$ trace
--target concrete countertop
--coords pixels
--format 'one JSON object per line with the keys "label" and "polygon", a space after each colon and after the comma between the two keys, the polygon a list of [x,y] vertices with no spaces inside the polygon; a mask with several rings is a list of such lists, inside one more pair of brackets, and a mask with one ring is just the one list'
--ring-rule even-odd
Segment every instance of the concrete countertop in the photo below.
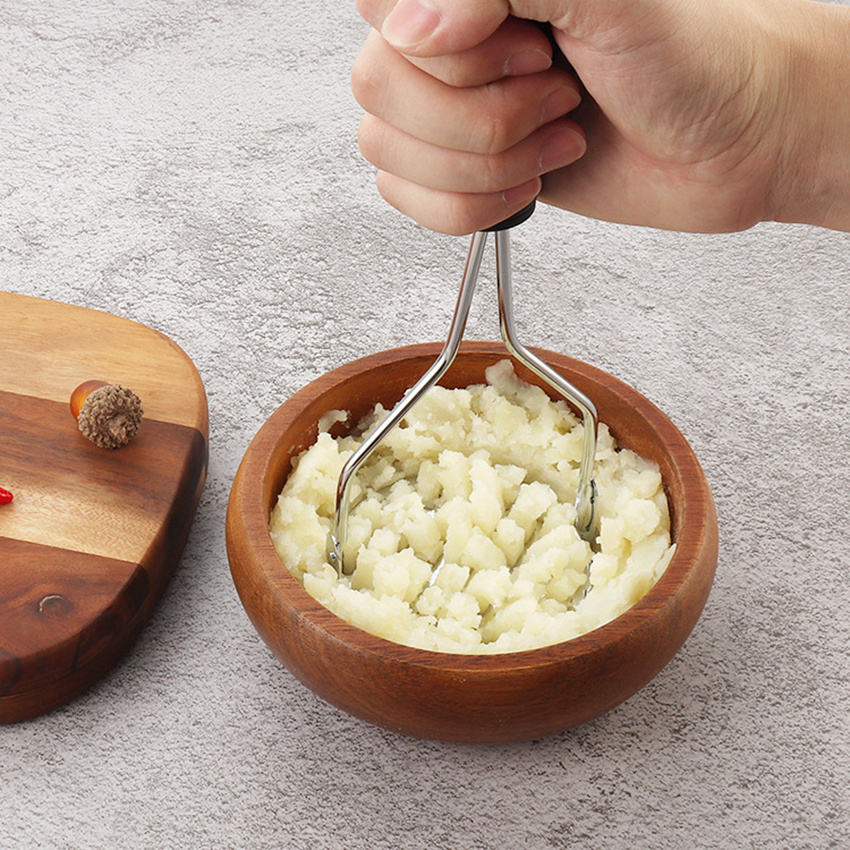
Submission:
{"label": "concrete countertop", "polygon": [[[696,236],[609,225],[541,208],[513,240],[517,311],[523,340],[591,362],[636,387],[677,423],[701,459],[717,499],[722,544],[715,587],[701,621],[679,654],[645,689],[601,719],[572,732],[525,744],[478,748],[415,741],[364,724],[319,701],[277,662],[251,627],[232,585],[224,546],[224,516],[231,480],[253,434],[284,399],[316,376],[358,356],[399,345],[445,338],[468,242],[425,231],[386,206],[355,144],[359,111],[348,89],[349,70],[366,30],[352,3],[207,0],[51,0],[32,5],[0,0],[0,151],[0,288],[109,311],[161,330],[185,349],[205,380],[212,418],[209,480],[181,565],[153,618],[119,666],[76,701],[39,719],[0,728],[0,846],[11,848],[442,848],[831,848],[850,847],[850,580],[847,399],[850,395],[850,236],[802,226],[762,225],[740,235]],[[497,339],[495,296],[488,267],[473,306],[467,338]]]}

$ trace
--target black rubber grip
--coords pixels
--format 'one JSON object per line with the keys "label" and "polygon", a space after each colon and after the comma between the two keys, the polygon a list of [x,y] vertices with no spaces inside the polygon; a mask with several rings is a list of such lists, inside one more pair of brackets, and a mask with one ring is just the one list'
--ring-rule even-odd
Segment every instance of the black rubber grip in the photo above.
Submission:
{"label": "black rubber grip", "polygon": [[493,232],[505,230],[521,224],[531,217],[535,209],[536,201],[532,201],[531,203],[508,218],[497,224],[483,230],[482,232]]}

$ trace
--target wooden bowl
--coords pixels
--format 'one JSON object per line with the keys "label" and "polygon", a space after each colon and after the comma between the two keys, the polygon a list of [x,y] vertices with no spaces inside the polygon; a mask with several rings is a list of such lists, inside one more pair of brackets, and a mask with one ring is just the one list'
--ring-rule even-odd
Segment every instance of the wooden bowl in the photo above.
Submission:
{"label": "wooden bowl", "polygon": [[[603,627],[567,642],[533,650],[495,655],[456,655],[406,647],[365,632],[344,621],[310,596],[281,562],[268,531],[270,513],[289,471],[292,458],[315,441],[319,417],[333,408],[351,411],[355,422],[379,401],[389,408],[427,370],[441,350],[441,345],[427,344],[391,350],[352,362],[317,379],[290,398],[266,421],[250,445],[234,480],[227,512],[227,547],[233,579],[246,611],[262,638],[290,671],[319,696],[358,718],[410,736],[468,743],[490,743],[534,739],[580,725],[609,711],[649,682],[677,652],[695,626],[709,594],[717,559],[717,521],[712,494],[694,453],[680,432],[654,405],[629,386],[595,368],[559,354],[539,350],[538,354],[592,399],[617,441],[659,464],[669,501],[676,553],[661,579],[636,605]],[[484,381],[484,368],[508,355],[499,343],[466,343],[441,384],[456,388]],[[541,383],[518,365],[517,373],[528,382]]]}

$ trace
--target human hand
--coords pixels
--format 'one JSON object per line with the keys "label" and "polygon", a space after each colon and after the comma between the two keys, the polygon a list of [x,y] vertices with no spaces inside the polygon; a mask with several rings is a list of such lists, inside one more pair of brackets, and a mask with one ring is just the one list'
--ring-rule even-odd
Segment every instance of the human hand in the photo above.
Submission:
{"label": "human hand", "polygon": [[[812,69],[832,80],[846,50],[846,41],[825,39],[827,29],[848,19],[826,21],[836,8],[798,0],[649,0],[625,4],[618,0],[465,0],[429,0],[426,8],[410,0],[360,0],[359,9],[374,28],[355,65],[351,84],[366,114],[361,127],[361,150],[378,169],[378,188],[389,202],[429,228],[458,234],[490,226],[521,208],[539,193],[540,200],[583,214],[607,220],[692,231],[737,231],[767,218],[848,226],[846,196],[838,219],[824,214],[825,204],[836,212],[835,198],[825,199],[823,157],[812,156],[804,137],[811,132],[799,81],[809,89]],[[584,86],[578,109],[579,89],[569,71],[551,64],[551,50],[543,32],[525,17],[549,22],[555,40]],[[822,101],[834,103],[835,91]]]}

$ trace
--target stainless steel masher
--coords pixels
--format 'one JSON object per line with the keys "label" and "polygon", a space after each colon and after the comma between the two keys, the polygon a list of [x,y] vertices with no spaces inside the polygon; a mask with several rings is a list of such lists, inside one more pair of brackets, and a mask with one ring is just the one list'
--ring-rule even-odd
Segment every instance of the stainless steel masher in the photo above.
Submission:
{"label": "stainless steel masher", "polygon": [[517,340],[514,322],[510,249],[510,230],[530,217],[534,208],[534,203],[494,227],[477,233],[473,236],[456,306],[444,348],[434,363],[418,382],[410,389],[346,462],[338,479],[334,520],[328,543],[328,560],[341,577],[345,571],[343,552],[345,544],[350,507],[350,491],[353,477],[381,441],[404,417],[431,387],[435,385],[452,364],[459,350],[489,232],[495,233],[496,273],[501,335],[509,353],[573,405],[581,414],[584,432],[579,474],[579,485],[575,502],[576,514],[575,527],[581,538],[589,542],[595,538],[596,517],[595,513],[596,487],[593,475],[598,423],[597,411],[592,401]]}

